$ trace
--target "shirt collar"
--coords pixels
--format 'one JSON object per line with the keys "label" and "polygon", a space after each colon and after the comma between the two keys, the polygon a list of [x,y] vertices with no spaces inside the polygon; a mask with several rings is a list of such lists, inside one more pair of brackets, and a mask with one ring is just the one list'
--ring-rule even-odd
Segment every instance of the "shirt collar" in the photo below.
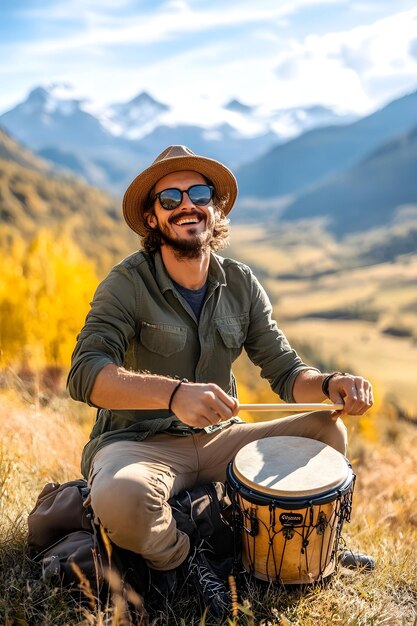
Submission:
{"label": "shirt collar", "polygon": [[[214,287],[227,285],[226,276],[220,259],[221,258],[211,252],[210,259],[208,277],[208,282]],[[173,290],[174,286],[170,277],[165,268],[160,250],[157,250],[155,254],[155,260],[156,280],[161,291],[163,293],[168,290]]]}

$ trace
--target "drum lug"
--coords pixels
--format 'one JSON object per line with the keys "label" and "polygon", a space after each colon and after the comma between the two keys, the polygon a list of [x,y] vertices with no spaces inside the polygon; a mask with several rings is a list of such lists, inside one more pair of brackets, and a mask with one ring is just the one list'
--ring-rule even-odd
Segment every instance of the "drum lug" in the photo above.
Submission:
{"label": "drum lug", "polygon": [[259,529],[259,523],[254,511],[252,510],[249,514],[249,516],[245,515],[245,517],[248,517],[250,525],[250,528],[249,528],[243,524],[243,528],[250,536],[254,537],[258,535]]}
{"label": "drum lug", "polygon": [[283,531],[283,535],[286,540],[291,540],[294,536],[295,533],[293,528],[291,527],[284,527],[282,533]]}
{"label": "drum lug", "polygon": [[324,512],[322,510],[319,515],[318,519],[318,523],[316,527],[316,531],[318,535],[323,535],[328,525],[328,521],[326,516]]}

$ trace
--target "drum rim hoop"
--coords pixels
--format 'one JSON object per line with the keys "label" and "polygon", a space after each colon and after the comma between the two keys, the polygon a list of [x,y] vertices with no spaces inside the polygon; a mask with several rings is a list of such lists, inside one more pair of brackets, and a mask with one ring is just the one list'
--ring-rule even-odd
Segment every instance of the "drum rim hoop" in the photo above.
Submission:
{"label": "drum rim hoop", "polygon": [[316,439],[289,435],[261,438],[250,442],[238,450],[233,460],[233,471],[237,479],[249,488],[274,497],[297,497],[307,498],[337,489],[349,475],[349,461],[346,456],[336,449],[322,441]]}
{"label": "drum rim hoop", "polygon": [[233,460],[228,465],[226,471],[226,477],[231,489],[239,494],[249,502],[253,504],[265,505],[273,503],[277,508],[281,508],[285,510],[298,509],[303,509],[310,505],[320,506],[335,501],[350,491],[353,491],[356,476],[352,470],[351,464],[347,462],[348,468],[348,475],[337,487],[333,487],[329,490],[316,494],[297,496],[291,496],[273,495],[269,493],[262,492],[246,485],[237,478],[233,471]]}

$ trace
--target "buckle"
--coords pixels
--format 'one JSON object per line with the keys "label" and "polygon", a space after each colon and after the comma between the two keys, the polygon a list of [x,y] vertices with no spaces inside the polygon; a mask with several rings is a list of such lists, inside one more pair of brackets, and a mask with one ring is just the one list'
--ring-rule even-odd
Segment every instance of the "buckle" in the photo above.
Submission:
{"label": "buckle", "polygon": [[218,430],[222,430],[227,427],[235,423],[241,423],[244,421],[239,418],[240,417],[234,416],[228,420],[217,424],[213,424],[202,429],[208,434],[215,432]]}

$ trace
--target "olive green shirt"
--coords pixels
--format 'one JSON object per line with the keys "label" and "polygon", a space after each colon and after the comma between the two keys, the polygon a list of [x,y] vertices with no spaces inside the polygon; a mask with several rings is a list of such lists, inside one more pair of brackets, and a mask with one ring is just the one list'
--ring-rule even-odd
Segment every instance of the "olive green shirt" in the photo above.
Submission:
{"label": "olive green shirt", "polygon": [[[186,379],[195,382],[214,382],[227,393],[233,395],[234,383],[232,364],[244,348],[252,361],[261,368],[261,375],[268,380],[273,390],[286,401],[293,402],[292,390],[295,379],[299,372],[307,367],[291,347],[271,316],[271,305],[265,292],[248,267],[236,261],[211,254],[206,295],[199,321],[189,305],[176,289],[165,269],[160,252],[151,255],[139,250],[114,267],[97,289],[83,328],[78,336],[68,380],[69,392],[73,398],[91,404],[90,397],[97,374],[107,364],[112,363],[130,370]],[[93,455],[103,446],[118,440],[141,440],[153,433],[165,431],[188,435],[192,431],[167,410],[108,410],[103,408],[98,410],[96,422],[83,453],[82,470],[86,477]]]}

